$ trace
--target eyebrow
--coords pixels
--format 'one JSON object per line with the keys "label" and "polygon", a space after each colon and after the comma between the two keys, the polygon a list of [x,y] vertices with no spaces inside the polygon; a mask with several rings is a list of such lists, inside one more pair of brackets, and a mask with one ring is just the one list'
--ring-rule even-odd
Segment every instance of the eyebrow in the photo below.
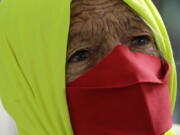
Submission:
{"label": "eyebrow", "polygon": [[147,29],[149,28],[144,29],[134,26],[130,27],[127,29],[130,30],[130,33],[131,31],[133,36],[133,33],[138,33],[142,35],[145,34],[151,34],[152,33],[151,30]]}
{"label": "eyebrow", "polygon": [[[153,38],[153,34],[150,29],[144,27],[144,28],[138,26],[132,25],[127,25],[128,27],[127,26],[126,31],[130,32],[128,33],[130,36],[134,36],[147,35],[151,37],[152,38]],[[83,39],[81,35],[86,35],[82,33],[85,33],[92,32],[92,31],[88,29],[88,30],[84,32],[85,31],[82,31],[79,27],[78,29],[74,31],[70,31],[69,37],[68,38],[68,42],[70,43],[74,41],[74,39],[78,40],[79,39],[78,43],[79,42],[82,42]],[[128,22],[124,22],[124,24],[126,23]],[[74,27],[76,27],[75,25]],[[75,42],[77,42],[76,40]]]}

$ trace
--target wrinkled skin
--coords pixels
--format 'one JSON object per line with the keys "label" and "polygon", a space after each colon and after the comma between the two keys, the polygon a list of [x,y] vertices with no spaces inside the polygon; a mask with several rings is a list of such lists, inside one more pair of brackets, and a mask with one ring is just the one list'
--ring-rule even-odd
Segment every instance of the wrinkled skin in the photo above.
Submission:
{"label": "wrinkled skin", "polygon": [[68,47],[67,56],[67,65],[66,78],[68,83],[76,79],[94,66],[107,55],[109,54],[116,45],[121,44],[128,46],[131,51],[140,52],[145,53],[150,55],[159,56],[159,52],[156,46],[152,32],[139,16],[135,13],[121,0],[72,0],[71,11],[71,22],[70,26]]}

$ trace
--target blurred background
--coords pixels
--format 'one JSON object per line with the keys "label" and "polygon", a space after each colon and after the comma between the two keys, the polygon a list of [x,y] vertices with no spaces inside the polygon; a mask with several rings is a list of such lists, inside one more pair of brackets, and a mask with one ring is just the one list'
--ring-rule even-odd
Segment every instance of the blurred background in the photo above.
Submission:
{"label": "blurred background", "polygon": [[[176,62],[177,68],[178,78],[180,77],[180,25],[180,0],[153,0],[159,10],[167,28],[170,38],[174,52],[174,54]],[[173,117],[175,123],[179,123],[180,125],[180,79],[178,79],[178,84],[179,84],[178,89],[177,99],[175,111],[174,115],[174,119]]]}

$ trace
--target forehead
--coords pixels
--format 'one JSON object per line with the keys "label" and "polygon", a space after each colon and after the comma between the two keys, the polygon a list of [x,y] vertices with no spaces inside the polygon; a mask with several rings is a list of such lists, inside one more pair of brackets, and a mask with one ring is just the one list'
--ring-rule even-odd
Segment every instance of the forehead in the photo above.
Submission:
{"label": "forehead", "polygon": [[145,32],[143,33],[148,33],[152,35],[152,32],[139,16],[135,14],[130,7],[121,0],[73,0],[71,6],[71,22],[70,27],[69,38],[70,40],[76,37],[80,38],[93,39],[97,40],[96,37],[101,37],[107,35],[107,34],[111,36],[111,35],[118,34],[118,36],[126,35],[130,35]]}
{"label": "forehead", "polygon": [[93,12],[98,12],[98,13],[103,15],[104,12],[111,10],[117,6],[120,6],[125,3],[119,0],[72,0],[72,2],[71,6],[72,10],[73,10],[72,15],[75,15],[79,13],[82,13],[82,11]]}

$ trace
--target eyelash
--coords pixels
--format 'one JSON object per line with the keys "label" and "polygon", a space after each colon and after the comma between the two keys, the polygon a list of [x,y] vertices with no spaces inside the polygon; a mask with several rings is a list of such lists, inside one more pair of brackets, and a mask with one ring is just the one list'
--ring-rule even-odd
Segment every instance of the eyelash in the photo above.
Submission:
{"label": "eyelash", "polygon": [[143,35],[141,36],[137,36],[133,37],[130,41],[130,45],[134,45],[132,46],[136,45],[140,46],[144,46],[149,44],[150,41],[151,43],[151,38],[147,35]]}
{"label": "eyelash", "polygon": [[[82,49],[77,51],[78,51],[71,55],[70,58],[68,59],[68,62],[80,62],[80,61],[84,61],[85,59],[88,59],[89,56],[90,54],[89,50],[88,49]],[[83,55],[80,54],[84,53]],[[82,58],[79,57],[82,56]],[[85,55],[83,56],[83,55]],[[84,57],[84,58],[83,58]]]}
{"label": "eyelash", "polygon": [[[90,55],[90,53],[89,49],[83,49],[79,50],[73,54],[72,54],[68,60],[68,62],[80,62],[86,60],[87,60]],[[141,36],[136,36],[131,39],[129,45],[134,46],[144,46],[150,44],[148,43],[152,41],[151,37],[150,37],[147,35],[139,35]]]}

